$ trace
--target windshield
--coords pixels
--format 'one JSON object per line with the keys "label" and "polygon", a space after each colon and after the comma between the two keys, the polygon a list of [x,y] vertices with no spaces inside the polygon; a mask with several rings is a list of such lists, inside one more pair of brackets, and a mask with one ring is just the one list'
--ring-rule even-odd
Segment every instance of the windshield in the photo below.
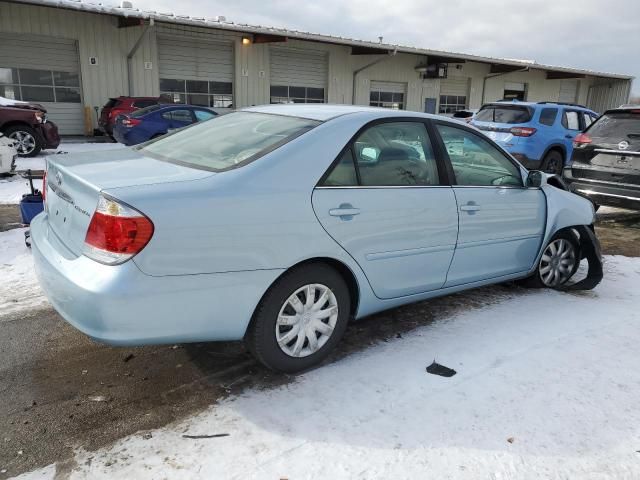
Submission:
{"label": "windshield", "polygon": [[213,171],[224,171],[243,165],[284,144],[320,124],[321,122],[296,117],[248,112],[235,112],[198,124],[152,142],[140,148],[141,153],[158,159]]}
{"label": "windshield", "polygon": [[475,117],[476,121],[503,123],[511,124],[524,123],[530,121],[532,115],[529,108],[520,106],[509,106],[490,105],[482,107]]}

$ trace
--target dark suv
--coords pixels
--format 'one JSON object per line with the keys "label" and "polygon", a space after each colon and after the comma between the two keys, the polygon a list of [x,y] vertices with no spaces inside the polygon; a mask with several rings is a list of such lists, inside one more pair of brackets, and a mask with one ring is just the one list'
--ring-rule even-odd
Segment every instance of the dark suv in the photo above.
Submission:
{"label": "dark suv", "polygon": [[564,170],[563,175],[571,190],[592,200],[595,204],[640,210],[640,105],[630,105],[606,111],[602,116],[581,134],[574,139],[574,147],[571,162]]}
{"label": "dark suv", "polygon": [[7,106],[0,106],[0,132],[15,141],[15,146],[20,156],[27,157],[36,156],[42,149],[57,148],[60,142],[57,125],[47,119],[46,110],[39,104],[17,103]]}
{"label": "dark suv", "polygon": [[103,106],[98,123],[100,129],[108,135],[112,136],[116,119],[121,114],[125,114],[160,103],[167,103],[158,97],[133,97],[121,96],[116,98],[110,98],[107,103]]}

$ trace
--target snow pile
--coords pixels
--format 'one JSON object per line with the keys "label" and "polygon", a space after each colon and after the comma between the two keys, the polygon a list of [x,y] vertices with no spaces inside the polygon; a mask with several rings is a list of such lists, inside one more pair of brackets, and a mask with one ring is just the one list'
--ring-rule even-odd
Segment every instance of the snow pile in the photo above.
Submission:
{"label": "snow pile", "polygon": [[24,232],[28,229],[23,228],[0,232],[0,318],[17,311],[48,304],[43,294],[36,279],[31,251],[26,247],[24,239]]}
{"label": "snow pile", "polygon": [[[640,258],[608,257],[604,282],[593,292],[562,293],[545,290],[514,290],[513,297],[495,305],[444,318],[391,342],[382,344],[299,377],[290,384],[267,391],[249,391],[188,420],[148,434],[132,436],[100,452],[78,452],[71,478],[174,479],[209,478],[371,479],[406,478],[462,479],[555,478],[603,479],[640,478],[640,411],[637,400],[640,389],[640,290]],[[459,372],[450,379],[428,374],[424,369],[434,360]],[[230,434],[226,436],[202,439],[183,438],[184,434],[195,435]],[[42,478],[51,477],[44,469]]]}
{"label": "snow pile", "polygon": [[30,102],[21,101],[10,99],[0,96],[0,106],[10,106],[23,104],[27,104]]}

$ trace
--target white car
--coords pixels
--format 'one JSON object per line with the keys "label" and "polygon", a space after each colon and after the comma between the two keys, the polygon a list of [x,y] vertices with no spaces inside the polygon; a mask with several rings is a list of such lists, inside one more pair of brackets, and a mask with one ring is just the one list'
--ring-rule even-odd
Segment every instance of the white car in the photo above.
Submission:
{"label": "white car", "polygon": [[7,137],[0,133],[0,175],[4,175],[11,174],[15,171],[18,154],[17,150],[15,147],[15,141]]}

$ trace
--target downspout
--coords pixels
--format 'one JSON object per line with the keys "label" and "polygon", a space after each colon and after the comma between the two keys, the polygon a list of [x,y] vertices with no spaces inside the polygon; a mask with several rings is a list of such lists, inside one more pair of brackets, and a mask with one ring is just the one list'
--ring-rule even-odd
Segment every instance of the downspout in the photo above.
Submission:
{"label": "downspout", "polygon": [[531,69],[528,67],[524,67],[523,69],[517,70],[512,71],[486,75],[483,80],[482,95],[481,102],[481,106],[484,105],[485,101],[485,95],[486,83],[488,79],[498,77],[504,75],[514,73],[527,72]]}
{"label": "downspout", "polygon": [[150,28],[154,26],[154,20],[155,19],[151,18],[149,24],[146,24],[142,32],[136,42],[127,56],[127,62],[128,84],[128,96],[133,96],[133,58],[142,43],[143,40]]}
{"label": "downspout", "polygon": [[353,74],[352,95],[352,104],[356,106],[356,100],[357,96],[356,93],[357,79],[357,75],[363,71],[375,65],[387,60],[392,57],[396,56],[397,52],[397,47],[395,47],[393,51],[389,51],[387,56],[382,57],[377,59],[363,66],[358,69],[354,70]]}

